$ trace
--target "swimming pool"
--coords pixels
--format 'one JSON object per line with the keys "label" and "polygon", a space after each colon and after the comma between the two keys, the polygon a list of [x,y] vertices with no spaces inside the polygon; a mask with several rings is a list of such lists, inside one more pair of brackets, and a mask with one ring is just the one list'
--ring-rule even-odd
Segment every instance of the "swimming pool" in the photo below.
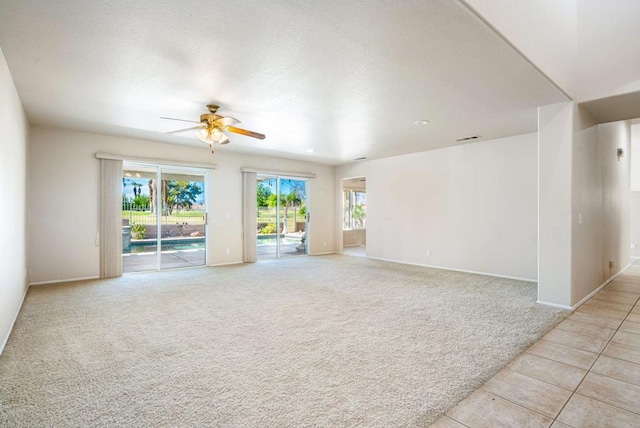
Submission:
{"label": "swimming pool", "polygon": [[[275,245],[276,243],[276,238],[274,237],[270,237],[262,238],[258,237],[257,242],[258,245]],[[280,238],[280,243],[283,244],[300,244],[301,242],[301,238],[291,237],[282,237],[284,238]]]}
{"label": "swimming pool", "polygon": [[[176,238],[164,239],[161,242],[161,251],[176,251],[199,250],[205,250],[205,237],[200,238],[194,238],[174,239]],[[138,241],[132,240],[129,248],[123,250],[123,254],[135,254],[157,252],[157,239],[147,239]]]}

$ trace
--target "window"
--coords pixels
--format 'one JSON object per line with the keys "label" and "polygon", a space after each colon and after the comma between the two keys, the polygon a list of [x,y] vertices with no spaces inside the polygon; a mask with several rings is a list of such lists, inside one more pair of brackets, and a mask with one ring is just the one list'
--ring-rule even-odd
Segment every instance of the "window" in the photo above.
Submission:
{"label": "window", "polygon": [[343,205],[344,209],[343,218],[343,229],[347,230],[350,229],[364,229],[366,225],[366,192],[353,190],[344,190],[344,194]]}

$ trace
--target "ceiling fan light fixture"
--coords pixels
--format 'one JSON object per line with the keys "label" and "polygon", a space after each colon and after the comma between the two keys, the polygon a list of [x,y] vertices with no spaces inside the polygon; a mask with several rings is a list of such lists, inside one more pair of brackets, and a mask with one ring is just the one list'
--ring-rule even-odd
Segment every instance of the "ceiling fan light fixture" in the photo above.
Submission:
{"label": "ceiling fan light fixture", "polygon": [[215,141],[216,142],[220,142],[224,137],[224,135],[219,128],[214,128],[211,132],[211,139]]}
{"label": "ceiling fan light fixture", "polygon": [[197,138],[202,141],[206,143],[210,144],[211,142],[209,138],[209,131],[207,128],[203,128],[197,132],[196,133]]}
{"label": "ceiling fan light fixture", "polygon": [[206,127],[195,133],[198,139],[210,145],[214,143],[220,143],[227,139],[222,130],[216,127]]}

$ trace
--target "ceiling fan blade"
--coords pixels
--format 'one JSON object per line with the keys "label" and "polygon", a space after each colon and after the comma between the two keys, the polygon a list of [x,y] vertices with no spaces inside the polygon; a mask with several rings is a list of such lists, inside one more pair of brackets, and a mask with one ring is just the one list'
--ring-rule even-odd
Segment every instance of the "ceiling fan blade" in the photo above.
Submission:
{"label": "ceiling fan blade", "polygon": [[227,129],[228,131],[243,135],[244,135],[259,139],[265,139],[265,135],[244,129],[231,126],[228,126]]}
{"label": "ceiling fan blade", "polygon": [[201,123],[197,121],[196,121],[173,118],[165,117],[160,117],[160,119],[169,120],[180,121],[184,122],[197,123]]}
{"label": "ceiling fan blade", "polygon": [[228,144],[230,142],[229,138],[225,135],[224,136],[219,142],[219,144],[224,145],[224,144]]}
{"label": "ceiling fan blade", "polygon": [[173,134],[185,132],[195,130],[201,129],[205,126],[201,124],[201,125],[189,128],[166,132],[166,134]]}
{"label": "ceiling fan blade", "polygon": [[234,118],[230,117],[222,117],[222,118],[215,120],[213,123],[219,126],[228,126],[233,125],[237,123],[240,123],[240,121]]}

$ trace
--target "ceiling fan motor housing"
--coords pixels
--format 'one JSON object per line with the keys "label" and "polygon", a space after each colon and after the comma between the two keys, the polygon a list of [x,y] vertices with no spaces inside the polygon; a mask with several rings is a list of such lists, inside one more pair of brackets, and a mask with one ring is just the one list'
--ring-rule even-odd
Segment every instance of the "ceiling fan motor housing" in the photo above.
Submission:
{"label": "ceiling fan motor housing", "polygon": [[210,124],[219,119],[220,119],[224,117],[216,114],[207,113],[209,114],[202,114],[200,117],[200,122],[202,123],[206,123]]}

